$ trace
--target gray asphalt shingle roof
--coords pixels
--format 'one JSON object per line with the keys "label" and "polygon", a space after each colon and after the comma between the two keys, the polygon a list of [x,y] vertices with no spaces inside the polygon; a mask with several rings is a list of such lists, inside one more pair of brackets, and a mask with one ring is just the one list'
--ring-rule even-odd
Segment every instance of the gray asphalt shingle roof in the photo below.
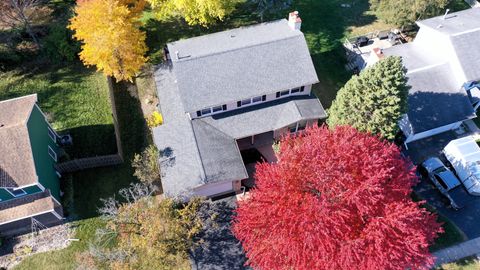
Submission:
{"label": "gray asphalt shingle roof", "polygon": [[279,129],[302,120],[317,119],[325,118],[326,114],[318,99],[313,96],[294,96],[240,109],[211,116],[193,120],[193,122],[200,121],[206,122],[215,128],[227,134],[233,138],[238,139]]}
{"label": "gray asphalt shingle roof", "polygon": [[[414,133],[418,133],[467,119],[475,116],[474,110],[466,92],[462,87],[465,82],[480,79],[480,42],[480,9],[472,9],[448,14],[445,20],[441,16],[417,22],[421,28],[419,33],[420,41],[418,37],[413,43],[399,45],[383,50],[384,55],[388,56],[393,55],[402,57],[404,65],[408,70],[407,75],[411,89],[409,93],[409,110],[408,114]],[[432,31],[433,35],[424,36],[421,31]]]}
{"label": "gray asphalt shingle roof", "polygon": [[277,129],[294,123],[301,120],[324,118],[326,114],[318,99],[313,96],[293,96],[212,116],[192,120],[185,114],[175,81],[175,77],[172,70],[165,66],[158,68],[155,73],[156,84],[160,101],[160,105],[164,120],[164,124],[153,129],[153,139],[160,152],[160,161],[163,190],[168,197],[190,197],[193,188],[209,183],[248,178],[237,144],[236,139]]}
{"label": "gray asphalt shingle roof", "polygon": [[18,187],[27,186],[37,182],[38,178],[31,146],[27,124],[28,120],[37,100],[37,94],[1,101],[0,102],[0,187],[9,187],[13,188]]}
{"label": "gray asphalt shingle roof", "polygon": [[[157,67],[155,78],[164,124],[153,129],[154,141],[160,152],[160,161],[163,190],[168,197],[191,197],[193,189],[209,183],[244,179],[248,177],[236,140],[240,138],[274,130],[290,125],[301,120],[324,118],[326,114],[318,99],[313,96],[300,96],[284,98],[199,119],[190,119],[188,113],[214,105],[230,103],[246,98],[316,83],[318,79],[303,34],[298,30],[291,29],[286,20],[260,24],[170,43],[168,47],[172,60],[172,64]],[[177,51],[180,59],[175,59]]]}
{"label": "gray asphalt shingle roof", "polygon": [[[408,103],[409,107],[408,116],[413,129],[417,133],[457,122],[474,116],[474,111],[466,92],[455,84],[449,79],[452,73],[449,63],[441,65],[409,74],[409,84],[417,86],[409,92]],[[451,90],[456,88],[456,91]]]}
{"label": "gray asphalt shingle roof", "polygon": [[428,19],[417,22],[420,27],[428,27],[445,34],[450,35],[456,35],[471,31],[473,30],[478,31],[480,28],[480,8],[472,8],[452,13],[446,15],[445,20],[443,15]]}
{"label": "gray asphalt shingle roof", "polygon": [[203,165],[206,177],[204,182],[210,183],[227,180],[235,180],[249,178],[245,168],[235,139],[226,134],[203,121],[192,121],[192,124],[195,136],[197,140],[197,145]]}
{"label": "gray asphalt shingle roof", "polygon": [[154,142],[160,152],[160,162],[163,190],[167,196],[188,196],[191,188],[204,184],[203,180],[205,175],[190,120],[188,116],[184,113],[182,104],[175,81],[175,77],[172,70],[169,67],[163,66],[157,69],[155,73],[156,84],[160,99],[161,110],[164,120],[164,124],[153,129],[153,136]]}
{"label": "gray asphalt shingle roof", "polygon": [[[190,112],[217,105],[233,102],[242,99],[300,86],[317,83],[318,79],[302,31],[290,29],[286,20],[281,20],[255,25],[179,41],[168,44],[185,111]],[[180,59],[176,59],[175,52],[178,51]]]}

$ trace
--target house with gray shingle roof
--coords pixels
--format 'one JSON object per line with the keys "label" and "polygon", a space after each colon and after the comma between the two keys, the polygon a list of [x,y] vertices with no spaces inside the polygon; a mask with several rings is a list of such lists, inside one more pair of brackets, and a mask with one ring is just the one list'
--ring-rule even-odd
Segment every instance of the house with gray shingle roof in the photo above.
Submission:
{"label": "house with gray shingle roof", "polygon": [[168,196],[190,197],[194,195],[212,197],[238,192],[252,176],[252,171],[246,167],[249,152],[256,150],[269,161],[276,158],[271,147],[274,140],[289,132],[298,132],[310,125],[314,125],[327,116],[320,102],[312,93],[312,85],[319,81],[303,34],[300,30],[301,20],[298,16],[298,12],[291,12],[288,21],[284,19],[168,43],[165,49],[167,64],[158,68],[155,73],[156,85],[160,102],[159,107],[164,119],[164,124],[153,129],[154,141],[161,154],[160,163],[163,191]]}
{"label": "house with gray shingle roof", "polygon": [[58,145],[58,136],[54,130],[49,124],[45,116],[37,104],[37,94],[1,101],[0,102],[0,210],[0,236],[29,232],[31,228],[31,217],[45,225],[58,224],[64,216],[60,202],[60,187],[59,178],[54,167],[60,149]]}
{"label": "house with gray shingle roof", "polygon": [[420,28],[415,40],[411,43],[404,44],[385,49],[379,55],[373,55],[372,60],[368,65],[372,64],[385,56],[401,56],[407,71],[408,82],[411,87],[408,98],[409,111],[400,122],[400,127],[406,137],[406,144],[413,141],[458,128],[464,121],[476,117],[475,110],[476,101],[474,97],[480,95],[479,87],[464,87],[468,85],[476,85],[480,78],[480,8],[473,8],[416,22]]}

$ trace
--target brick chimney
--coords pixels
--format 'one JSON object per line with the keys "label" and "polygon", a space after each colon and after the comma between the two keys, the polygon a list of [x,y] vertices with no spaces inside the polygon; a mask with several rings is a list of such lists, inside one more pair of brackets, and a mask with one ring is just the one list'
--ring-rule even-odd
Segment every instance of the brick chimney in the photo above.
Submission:
{"label": "brick chimney", "polygon": [[288,25],[289,25],[291,29],[295,30],[299,30],[301,29],[301,25],[302,21],[299,15],[299,13],[298,11],[294,11],[290,13],[289,14],[289,18]]}

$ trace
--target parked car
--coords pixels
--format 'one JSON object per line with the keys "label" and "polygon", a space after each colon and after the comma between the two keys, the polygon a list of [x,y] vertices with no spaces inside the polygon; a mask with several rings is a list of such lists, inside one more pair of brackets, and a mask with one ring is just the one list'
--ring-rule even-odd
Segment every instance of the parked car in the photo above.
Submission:
{"label": "parked car", "polygon": [[435,186],[441,193],[444,196],[449,200],[451,206],[456,210],[460,209],[466,206],[466,205],[471,198],[467,191],[465,189],[460,181],[450,169],[448,169],[440,159],[436,157],[432,157],[424,161],[418,168],[421,175],[430,179]]}

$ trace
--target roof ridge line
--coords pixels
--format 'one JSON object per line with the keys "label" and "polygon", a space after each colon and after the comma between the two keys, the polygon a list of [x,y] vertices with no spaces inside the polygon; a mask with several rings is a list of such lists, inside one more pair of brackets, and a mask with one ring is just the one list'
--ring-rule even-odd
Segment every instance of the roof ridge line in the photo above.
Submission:
{"label": "roof ridge line", "polygon": [[409,74],[418,72],[422,71],[439,66],[447,64],[450,65],[452,64],[448,61],[444,62],[443,62],[427,65],[426,66],[411,70],[406,73]]}
{"label": "roof ridge line", "polygon": [[[239,155],[241,156],[241,152],[238,145],[237,140],[237,139],[231,136],[217,128],[210,124],[202,120],[202,118],[198,118],[200,119],[193,119],[191,122],[194,120],[196,120],[200,121],[216,130],[222,134],[223,134],[229,138],[232,139],[237,150]],[[195,130],[192,126],[193,134],[194,132],[194,137],[197,143],[196,144],[200,157],[202,165],[202,168],[205,170],[203,163],[202,157],[199,149],[198,148],[198,141],[196,137]],[[246,176],[247,175],[248,177],[248,173],[246,169],[245,164],[243,164],[243,168]],[[205,172],[205,176],[206,178],[206,174]]]}
{"label": "roof ridge line", "polygon": [[195,118],[197,119],[192,119],[192,121],[190,122],[196,121],[200,121],[216,130],[221,133],[225,135],[233,140],[237,140],[235,138],[226,133],[212,125],[211,124],[204,121],[203,122],[203,118]]}
{"label": "roof ridge line", "polygon": [[200,152],[200,150],[198,146],[198,140],[196,136],[195,130],[193,126],[191,119],[189,122],[190,126],[191,130],[192,128],[192,132],[195,142],[195,148],[197,151],[200,161],[202,167],[203,175],[202,179],[204,183],[205,185],[206,183],[206,181],[205,181],[207,177],[205,167],[203,163],[202,156]]}
{"label": "roof ridge line", "polygon": [[191,56],[184,56],[179,58],[181,59],[171,62],[176,63],[187,62],[193,60],[204,58],[211,56],[219,55],[240,50],[247,49],[258,46],[261,46],[269,44],[280,41],[283,41],[299,37],[300,36],[304,37],[305,40],[305,38],[303,32],[299,31],[302,34],[273,40],[252,45],[226,50],[209,54],[205,54],[193,57]]}
{"label": "roof ridge line", "polygon": [[476,28],[464,31],[450,35],[450,36],[454,37],[466,34],[473,32],[475,32],[480,31],[480,27],[478,27]]}
{"label": "roof ridge line", "polygon": [[[302,118],[302,116],[298,107],[298,106],[295,101],[297,96],[292,96],[287,98],[292,98],[292,99],[284,103],[288,104],[293,103],[295,107],[297,113],[300,117],[298,118]],[[282,115],[287,109],[289,107],[285,107],[285,109],[284,107],[280,114]],[[281,121],[282,117],[279,117],[275,123],[276,124],[279,122],[277,121]]]}

